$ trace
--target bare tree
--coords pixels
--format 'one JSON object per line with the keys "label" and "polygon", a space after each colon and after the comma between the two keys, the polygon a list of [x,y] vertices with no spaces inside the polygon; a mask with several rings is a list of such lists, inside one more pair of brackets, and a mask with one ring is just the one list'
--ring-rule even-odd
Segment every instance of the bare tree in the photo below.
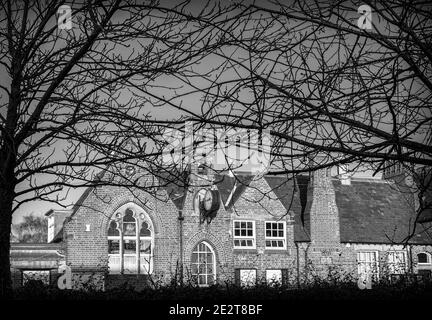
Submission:
{"label": "bare tree", "polygon": [[[242,11],[242,16],[236,20],[236,25],[225,32],[226,44],[214,52],[221,62],[196,85],[189,83],[198,92],[205,92],[206,98],[202,105],[204,116],[196,113],[196,119],[210,125],[227,125],[239,128],[260,130],[269,129],[274,139],[272,147],[273,165],[270,173],[291,175],[341,164],[354,164],[359,168],[370,168],[377,174],[390,165],[400,164],[417,172],[420,167],[430,167],[432,163],[432,116],[432,5],[425,1],[394,0],[390,1],[270,1],[263,2],[238,1],[238,9]],[[426,181],[418,181],[421,190],[425,189]],[[427,207],[419,206],[418,215]]]}
{"label": "bare tree", "polygon": [[115,185],[152,191],[156,182],[142,179],[146,173],[176,175],[174,170],[161,165],[159,156],[164,144],[163,129],[190,119],[208,125],[270,131],[273,136],[272,154],[275,159],[270,173],[295,174],[339,164],[355,163],[361,166],[367,165],[379,173],[389,161],[430,167],[432,148],[430,136],[432,87],[431,78],[431,5],[424,1],[364,1],[372,11],[372,29],[363,29],[357,10],[362,3],[354,1],[233,1],[225,6],[218,2],[191,8],[188,1],[164,6],[154,1],[114,0],[72,1],[73,27],[69,30],[59,29],[56,13],[63,1],[20,1],[0,0],[0,68],[5,77],[1,79],[0,120],[0,279],[3,295],[10,291],[9,240],[12,213],[24,202],[40,199],[59,202],[58,193],[69,187],[100,185]]}
{"label": "bare tree", "polygon": [[[173,80],[194,76],[192,68],[219,44],[217,21],[224,24],[223,15],[226,9],[219,5],[210,3],[192,6],[187,1],[164,5],[156,1],[113,0],[75,1],[1,0],[0,5],[0,66],[1,70],[0,97],[0,289],[2,295],[8,295],[11,289],[9,251],[12,214],[25,202],[39,200],[61,203],[70,187],[112,185],[151,190],[157,182],[139,178],[154,170],[162,174],[157,162],[163,144],[160,135],[164,128],[177,122],[175,113],[170,118],[168,110],[158,111],[155,107],[165,92],[175,92],[177,88]],[[62,11],[58,16],[58,9],[66,3],[72,10],[72,28],[68,29],[69,18]]]}
{"label": "bare tree", "polygon": [[[431,106],[432,90],[431,75],[432,71],[430,50],[432,26],[430,6],[421,1],[378,1],[368,2],[372,12],[372,29],[360,29],[357,24],[359,3],[352,1],[293,1],[288,4],[270,1],[264,6],[243,4],[245,13],[237,31],[229,34],[233,37],[230,43],[231,48],[221,48],[219,52],[224,60],[212,75],[221,78],[221,74],[235,75],[228,80],[217,82],[206,88],[209,97],[206,101],[210,111],[207,120],[213,121],[254,128],[270,128],[274,136],[281,140],[277,150],[281,155],[300,159],[314,153],[333,154],[331,161],[340,163],[366,159],[382,167],[384,160],[393,160],[422,165],[431,165]],[[223,100],[224,105],[230,104],[230,108],[215,107],[221,105]]]}

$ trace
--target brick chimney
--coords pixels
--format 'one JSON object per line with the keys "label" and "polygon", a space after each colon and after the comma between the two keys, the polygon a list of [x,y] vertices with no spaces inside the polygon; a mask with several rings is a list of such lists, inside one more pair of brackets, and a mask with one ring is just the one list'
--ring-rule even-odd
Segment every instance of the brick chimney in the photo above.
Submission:
{"label": "brick chimney", "polygon": [[320,169],[310,173],[312,174],[309,193],[312,197],[312,201],[310,209],[311,237],[312,245],[319,247],[333,247],[340,243],[340,235],[339,220],[335,197],[335,191],[330,176],[330,169]]}
{"label": "brick chimney", "polygon": [[73,210],[55,210],[51,209],[44,215],[47,217],[48,221],[48,237],[47,242],[50,243],[54,242],[54,240],[60,231],[62,230],[65,219],[71,215],[72,211]]}

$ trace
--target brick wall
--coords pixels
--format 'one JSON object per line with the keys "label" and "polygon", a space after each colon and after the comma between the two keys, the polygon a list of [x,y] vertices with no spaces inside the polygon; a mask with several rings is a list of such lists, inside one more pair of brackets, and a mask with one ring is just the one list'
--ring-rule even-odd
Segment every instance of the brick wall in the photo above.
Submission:
{"label": "brick wall", "polygon": [[[419,270],[423,269],[432,270],[432,246],[430,245],[420,245],[418,246],[413,246],[409,249],[411,249],[411,253],[410,254],[412,258],[412,268],[413,272],[418,273]],[[427,265],[419,265],[417,255],[420,253],[425,253],[429,254],[431,264]]]}
{"label": "brick wall", "polygon": [[333,273],[338,273],[341,275],[350,275],[356,268],[356,253],[351,249],[340,243],[340,235],[339,216],[335,198],[335,192],[329,176],[330,172],[326,169],[313,171],[311,182],[308,187],[308,196],[306,208],[310,214],[311,243],[298,243],[299,272],[301,281],[312,281],[315,277],[322,278],[326,278]]}
{"label": "brick wall", "polygon": [[[185,279],[187,282],[190,269],[190,261],[194,247],[203,240],[210,244],[215,251],[217,264],[217,278],[220,283],[233,282],[235,268],[258,268],[257,278],[265,278],[265,269],[293,268],[295,256],[293,225],[293,213],[286,210],[263,178],[252,183],[233,208],[227,211],[222,204],[216,217],[211,223],[201,223],[199,215],[195,211],[193,205],[194,196],[202,187],[197,180],[187,193],[182,213],[183,219],[183,255]],[[66,256],[74,274],[102,274],[108,265],[108,252],[107,231],[110,219],[119,207],[127,203],[134,203],[144,209],[152,220],[155,229],[154,262],[154,271],[152,278],[167,283],[175,276],[180,262],[180,234],[178,210],[162,189],[156,198],[139,190],[132,192],[126,189],[117,187],[101,187],[93,190],[78,210],[65,224]],[[256,250],[233,250],[233,219],[248,219],[256,221]],[[276,221],[282,218],[286,223],[286,250],[265,250],[265,221]],[[106,280],[118,284],[124,283],[119,276],[110,275]],[[137,277],[124,276],[125,282],[136,284]],[[90,231],[86,231],[86,225],[90,225]]]}
{"label": "brick wall", "polygon": [[[249,186],[233,207],[231,215],[231,220],[254,220],[256,233],[256,249],[241,250],[237,249],[233,250],[234,266],[235,269],[257,269],[257,277],[258,281],[265,281],[266,269],[288,269],[290,275],[295,274],[295,255],[294,232],[294,213],[291,211],[288,212],[271,189],[265,179],[258,179],[251,182]],[[265,249],[265,221],[285,221],[286,225],[286,250]],[[230,233],[230,241],[233,242],[232,231]],[[231,222],[231,231],[233,226]]]}
{"label": "brick wall", "polygon": [[[178,255],[178,211],[173,203],[169,201],[166,192],[162,190],[154,197],[145,192],[138,190],[130,190],[118,187],[101,187],[93,190],[75,214],[66,222],[64,233],[66,241],[66,252],[67,262],[71,267],[74,274],[83,272],[92,273],[108,269],[108,249],[107,232],[110,220],[118,208],[127,203],[133,203],[142,208],[148,215],[152,221],[154,229],[154,276],[159,278],[163,275],[174,273]],[[90,225],[90,231],[86,231],[86,225]]]}
{"label": "brick wall", "polygon": [[[138,288],[154,283],[163,284],[169,283],[177,275],[180,262],[180,222],[183,227],[183,256],[185,281],[189,280],[192,251],[196,245],[205,240],[215,251],[217,264],[216,268],[217,278],[220,283],[234,282],[236,269],[257,269],[257,279],[265,279],[266,269],[287,269],[291,284],[312,280],[316,277],[325,278],[333,271],[341,275],[357,275],[356,251],[354,246],[340,243],[338,209],[336,205],[334,189],[326,170],[315,171],[309,186],[306,210],[309,210],[311,227],[311,243],[294,243],[294,215],[292,211],[288,212],[264,179],[253,181],[234,205],[226,210],[222,204],[217,215],[211,223],[202,223],[193,205],[195,195],[203,186],[198,177],[194,178],[194,186],[188,190],[182,212],[183,220],[179,221],[179,211],[163,189],[156,196],[137,190],[132,191],[118,187],[103,187],[94,189],[81,206],[65,225],[64,231],[67,262],[71,266],[77,280],[84,274],[97,274],[104,279],[106,288],[128,284]],[[127,203],[134,203],[144,209],[152,221],[154,228],[154,271],[150,279],[147,275],[106,275],[108,256],[107,230],[109,221],[118,208]],[[233,220],[255,220],[256,240],[256,249],[241,250],[233,248]],[[265,221],[286,221],[286,250],[269,250],[265,248]],[[418,252],[432,252],[432,246],[414,246],[412,250],[414,261]],[[86,225],[90,225],[90,231],[86,231]],[[413,269],[417,270],[415,263]]]}

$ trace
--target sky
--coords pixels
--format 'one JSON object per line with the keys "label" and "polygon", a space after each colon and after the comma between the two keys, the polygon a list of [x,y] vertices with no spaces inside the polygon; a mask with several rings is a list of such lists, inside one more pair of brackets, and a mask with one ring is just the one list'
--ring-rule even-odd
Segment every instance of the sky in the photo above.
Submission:
{"label": "sky", "polygon": [[[31,214],[42,215],[52,208],[59,209],[62,207],[51,203],[36,201],[23,204],[15,214],[13,218],[13,222],[16,223],[20,221],[23,215]],[[161,107],[150,107],[152,114],[162,117],[175,117],[177,111],[167,106],[163,106]],[[183,104],[194,110],[199,110],[202,106],[202,102],[195,96],[191,95],[183,98]],[[75,189],[70,189],[67,200],[64,204],[71,206],[80,196],[84,192],[84,188],[79,188]],[[213,63],[215,65],[219,62],[216,60],[211,61],[207,60],[208,61],[202,61],[202,68],[211,68]],[[358,172],[355,176],[368,178],[372,178],[372,174],[369,170],[364,172]],[[165,85],[171,85],[173,80],[171,77],[166,77],[159,80]],[[0,83],[7,84],[8,80],[2,75],[0,79]],[[373,178],[380,178],[379,174]],[[199,8],[197,4],[195,8]],[[199,1],[195,2],[199,4]]]}

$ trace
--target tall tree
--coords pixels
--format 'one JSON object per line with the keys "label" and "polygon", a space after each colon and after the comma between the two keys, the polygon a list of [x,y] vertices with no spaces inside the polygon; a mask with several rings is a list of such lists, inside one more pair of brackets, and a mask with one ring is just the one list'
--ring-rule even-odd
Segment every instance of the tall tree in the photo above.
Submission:
{"label": "tall tree", "polygon": [[59,194],[64,188],[100,185],[116,185],[145,188],[151,193],[153,184],[147,180],[139,181],[128,166],[133,165],[144,174],[154,167],[153,163],[160,153],[160,133],[175,120],[176,114],[172,115],[167,110],[159,111],[153,107],[166,92],[173,92],[177,89],[175,80],[195,76],[191,66],[195,65],[217,46],[220,41],[218,23],[224,23],[224,7],[217,4],[190,5],[189,1],[161,4],[157,1],[125,0],[86,0],[80,1],[40,0],[0,0],[0,181],[0,294],[9,295],[11,288],[9,252],[12,214],[24,203],[35,200],[58,202],[63,199]]}
{"label": "tall tree", "polygon": [[[215,53],[222,61],[195,86],[196,90],[206,92],[206,99],[203,103],[204,116],[196,114],[197,119],[211,125],[226,125],[243,129],[269,130],[273,136],[272,153],[274,160],[271,173],[290,175],[343,164],[370,169],[375,173],[379,173],[389,166],[402,165],[409,174],[417,176],[419,171],[431,171],[432,163],[432,3],[419,0],[363,1],[344,0],[340,1],[270,1],[255,2],[243,1],[237,4],[243,13],[236,26],[225,34],[227,45],[219,48]],[[419,185],[415,188],[421,197],[430,182],[414,178]],[[417,207],[417,218],[432,204],[419,201],[424,204]]]}

